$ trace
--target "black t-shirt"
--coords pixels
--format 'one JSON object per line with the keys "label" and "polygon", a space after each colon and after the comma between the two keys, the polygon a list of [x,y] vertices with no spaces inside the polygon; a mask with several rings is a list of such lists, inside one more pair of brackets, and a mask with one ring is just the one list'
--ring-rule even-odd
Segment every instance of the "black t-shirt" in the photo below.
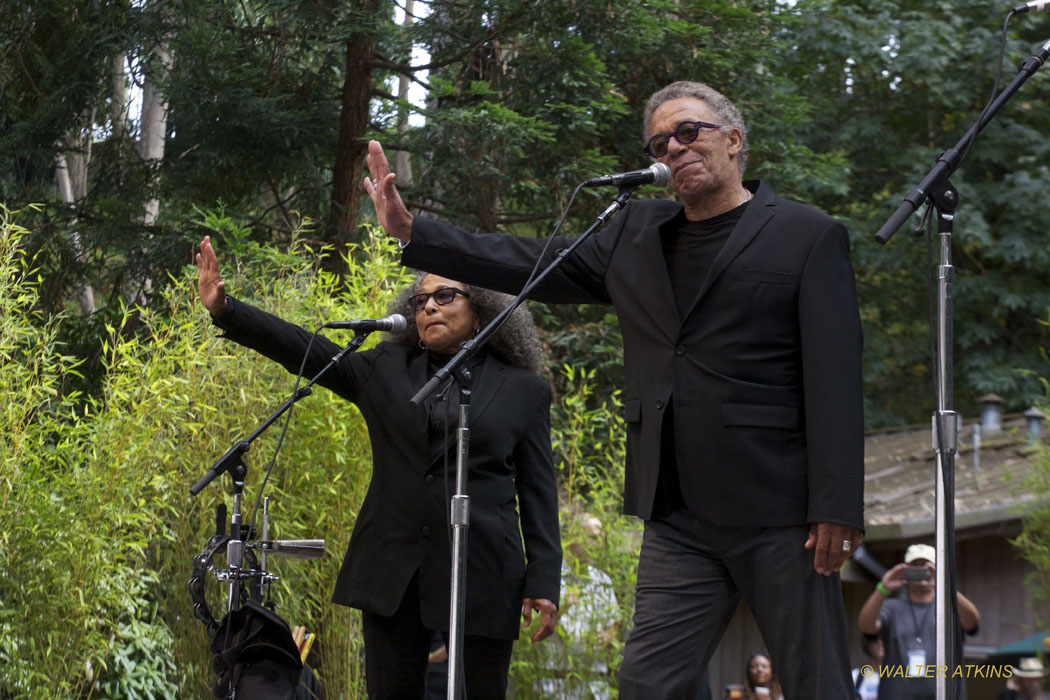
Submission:
{"label": "black t-shirt", "polygon": [[687,313],[709,272],[713,262],[742,216],[747,205],[746,202],[732,210],[708,219],[697,221],[689,221],[682,215],[670,226],[665,229],[662,236],[663,249],[676,306],[680,316]]}
{"label": "black t-shirt", "polygon": [[[690,221],[682,214],[662,231],[662,244],[675,304],[680,318],[688,312],[710,270],[715,259],[743,215],[748,202],[744,203],[727,212],[701,221]],[[663,418],[660,472],[653,515],[658,518],[684,506],[678,474],[673,427],[673,402],[669,401]]]}

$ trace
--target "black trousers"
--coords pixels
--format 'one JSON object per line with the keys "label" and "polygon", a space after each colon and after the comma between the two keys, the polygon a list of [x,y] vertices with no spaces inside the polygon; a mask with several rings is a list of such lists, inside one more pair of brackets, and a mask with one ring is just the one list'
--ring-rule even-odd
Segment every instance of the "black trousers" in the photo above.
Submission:
{"label": "black trousers", "polygon": [[[434,631],[424,627],[420,613],[418,577],[413,577],[397,611],[389,617],[363,611],[362,620],[365,649],[366,682],[369,700],[420,700],[424,697],[427,662]],[[464,634],[462,653],[464,667],[463,680],[468,700],[504,700],[507,689],[507,677],[514,641],[487,638]],[[444,632],[447,645],[449,636]]]}
{"label": "black trousers", "polygon": [[627,640],[620,675],[620,700],[678,700],[696,697],[698,682],[741,598],[750,606],[769,651],[773,667],[781,683],[785,700],[840,700],[853,697],[840,577],[818,575],[813,568],[813,551],[803,549],[809,527],[747,528],[720,528],[701,522],[682,508],[663,518],[647,521],[639,564],[634,624]]}

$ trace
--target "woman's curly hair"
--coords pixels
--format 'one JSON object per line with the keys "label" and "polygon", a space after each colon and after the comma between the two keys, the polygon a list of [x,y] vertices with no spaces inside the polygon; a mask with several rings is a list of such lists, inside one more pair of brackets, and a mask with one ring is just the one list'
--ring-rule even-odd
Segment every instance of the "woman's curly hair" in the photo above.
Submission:
{"label": "woman's curly hair", "polygon": [[[526,369],[542,376],[546,371],[545,357],[535,324],[529,311],[523,306],[518,306],[500,330],[487,345],[488,350],[508,365]],[[390,341],[402,345],[417,346],[420,340],[414,319],[416,314],[409,300],[418,293],[421,282],[428,273],[419,272],[411,285],[399,291],[388,310],[388,314],[400,313],[408,319],[405,332],[388,334]],[[511,296],[483,288],[460,283],[469,295],[469,299],[478,314],[481,327],[486,326],[512,300]]]}

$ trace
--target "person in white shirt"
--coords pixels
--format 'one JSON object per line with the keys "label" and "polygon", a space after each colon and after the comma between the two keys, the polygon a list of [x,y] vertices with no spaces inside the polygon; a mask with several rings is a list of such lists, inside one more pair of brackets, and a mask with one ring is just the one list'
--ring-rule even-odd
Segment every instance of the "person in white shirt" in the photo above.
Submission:
{"label": "person in white shirt", "polygon": [[852,674],[856,697],[860,700],[877,700],[878,695],[879,675],[885,652],[883,642],[879,636],[864,636],[863,649],[869,660],[868,664],[852,669]]}

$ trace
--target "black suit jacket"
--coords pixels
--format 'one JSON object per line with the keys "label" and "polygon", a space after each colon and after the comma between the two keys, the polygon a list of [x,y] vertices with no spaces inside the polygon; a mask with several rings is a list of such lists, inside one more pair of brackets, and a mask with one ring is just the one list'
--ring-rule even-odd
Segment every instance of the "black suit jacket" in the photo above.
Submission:
{"label": "black suit jacket", "polygon": [[[427,381],[427,354],[420,349],[384,342],[373,349],[350,354],[318,382],[358,406],[368,426],[374,469],[335,587],[334,602],[383,615],[394,614],[413,575],[418,571],[422,619],[427,628],[449,629],[450,549],[442,474],[445,460],[441,450],[432,453],[428,440],[426,408],[413,406],[408,401]],[[547,598],[558,604],[561,557],[556,484],[550,449],[549,424],[550,390],[545,381],[530,371],[509,366],[488,355],[472,394],[468,484],[471,505],[467,552],[465,633],[503,639],[517,639],[523,597]],[[311,333],[242,302],[231,300],[233,307],[220,324],[227,337],[278,362],[292,373],[298,373]],[[341,347],[319,335],[310,351],[304,375],[313,377]],[[458,414],[453,410],[450,427],[448,493],[455,493],[455,430]]]}
{"label": "black suit jacket", "polygon": [[[711,523],[726,526],[785,526],[826,521],[863,526],[863,423],[861,377],[861,333],[847,231],[839,222],[814,209],[780,198],[758,182],[745,184],[756,193],[710,270],[688,312],[680,317],[674,302],[661,242],[661,228],[675,225],[682,205],[666,200],[632,201],[609,225],[586,241],[532,296],[545,302],[613,303],[623,331],[627,441],[625,512],[648,519],[652,514],[659,470],[663,417],[672,399],[676,457],[684,500],[692,512]],[[416,217],[402,263],[470,283],[510,292],[519,291],[545,241],[493,234],[471,235],[447,224]],[[570,245],[572,239],[558,238],[545,259]]]}

